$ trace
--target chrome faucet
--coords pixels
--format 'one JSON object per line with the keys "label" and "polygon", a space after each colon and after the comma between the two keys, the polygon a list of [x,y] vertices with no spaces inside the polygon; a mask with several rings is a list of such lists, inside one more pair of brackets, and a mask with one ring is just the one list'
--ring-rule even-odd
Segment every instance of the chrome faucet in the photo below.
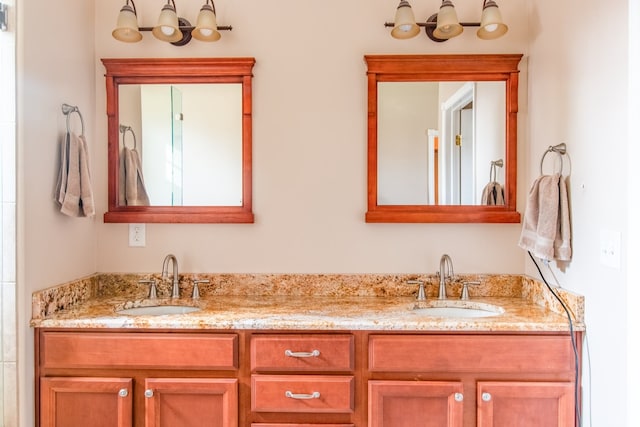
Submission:
{"label": "chrome faucet", "polygon": [[177,258],[172,254],[168,254],[165,258],[163,262],[162,275],[162,279],[168,279],[168,267],[169,261],[173,261],[173,266],[172,273],[173,277],[172,286],[172,293],[171,298],[179,298],[179,286],[178,263]]}
{"label": "chrome faucet", "polygon": [[438,299],[447,299],[446,288],[446,283],[447,279],[452,279],[454,275],[453,266],[452,261],[449,255],[443,254],[440,260],[439,271],[439,288]]}

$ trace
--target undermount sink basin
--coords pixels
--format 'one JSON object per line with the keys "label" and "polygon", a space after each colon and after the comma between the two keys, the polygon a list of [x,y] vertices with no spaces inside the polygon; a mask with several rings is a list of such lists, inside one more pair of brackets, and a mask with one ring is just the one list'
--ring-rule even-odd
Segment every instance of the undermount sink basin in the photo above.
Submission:
{"label": "undermount sink basin", "polygon": [[116,313],[123,315],[160,315],[183,314],[195,312],[200,310],[200,308],[191,306],[175,305],[161,305],[157,306],[153,306],[137,307],[125,309],[117,310]]}
{"label": "undermount sink basin", "polygon": [[416,315],[420,315],[436,317],[448,317],[467,318],[488,317],[500,315],[504,313],[504,309],[498,306],[484,303],[464,301],[443,301],[437,300],[429,303],[425,306],[421,305],[414,307],[413,311]]}

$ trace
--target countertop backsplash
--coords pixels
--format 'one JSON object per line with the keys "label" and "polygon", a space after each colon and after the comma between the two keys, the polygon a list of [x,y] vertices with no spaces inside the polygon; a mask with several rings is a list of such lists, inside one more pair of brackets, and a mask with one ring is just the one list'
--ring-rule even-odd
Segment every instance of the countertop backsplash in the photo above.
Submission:
{"label": "countertop backsplash", "polygon": [[[438,275],[412,274],[227,274],[185,273],[180,275],[180,293],[184,296],[191,295],[194,280],[209,280],[209,283],[199,283],[201,299],[219,296],[281,296],[339,298],[366,297],[401,297],[416,296],[419,285],[406,283],[411,280],[424,280],[427,299],[437,297]],[[150,285],[137,283],[141,280],[156,280],[159,297],[169,297],[171,284],[169,279],[163,280],[159,274],[130,274],[98,273],[97,274],[36,292],[32,295],[32,320],[44,319],[59,312],[73,308],[90,300],[116,297],[134,299],[146,298]],[[498,297],[521,298],[564,315],[564,310],[542,282],[526,276],[493,274],[457,274],[453,282],[447,285],[448,298],[459,298],[463,282],[481,282],[469,289],[470,297]],[[584,297],[557,287],[556,292],[560,295],[577,322],[584,322]]]}

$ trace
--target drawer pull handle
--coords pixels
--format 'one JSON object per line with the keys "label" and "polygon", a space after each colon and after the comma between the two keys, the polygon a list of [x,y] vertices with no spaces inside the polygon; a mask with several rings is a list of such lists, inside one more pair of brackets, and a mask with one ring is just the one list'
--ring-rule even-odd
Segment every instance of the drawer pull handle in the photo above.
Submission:
{"label": "drawer pull handle", "polygon": [[290,350],[285,350],[285,356],[291,357],[304,358],[312,357],[316,357],[320,356],[320,351],[318,350],[314,350],[310,352],[294,352]]}
{"label": "drawer pull handle", "polygon": [[464,399],[464,397],[462,393],[455,393],[454,396],[454,400],[458,402],[462,402]]}
{"label": "drawer pull handle", "polygon": [[144,395],[146,398],[150,398],[154,396],[154,394],[153,390],[149,389],[147,389],[146,391],[145,389]]}
{"label": "drawer pull handle", "polygon": [[122,389],[120,389],[118,395],[121,397],[127,397],[129,393],[128,390],[129,389],[124,388]]}
{"label": "drawer pull handle", "polygon": [[288,398],[303,400],[312,399],[319,399],[320,397],[320,392],[316,391],[310,394],[303,394],[293,393],[290,391],[286,391],[284,395]]}
{"label": "drawer pull handle", "polygon": [[486,392],[485,392],[480,396],[482,396],[482,400],[486,402],[491,401],[492,397],[490,393]]}

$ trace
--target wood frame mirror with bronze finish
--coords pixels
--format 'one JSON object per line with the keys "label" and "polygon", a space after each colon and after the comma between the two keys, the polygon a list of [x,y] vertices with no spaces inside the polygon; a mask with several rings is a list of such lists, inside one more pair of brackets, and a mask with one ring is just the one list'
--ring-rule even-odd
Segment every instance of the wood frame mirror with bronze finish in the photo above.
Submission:
{"label": "wood frame mirror with bronze finish", "polygon": [[[104,222],[111,223],[253,223],[252,200],[252,74],[255,58],[241,58],[106,58],[102,60],[106,70],[106,102],[108,121],[108,210],[104,215]],[[241,105],[238,109],[241,138],[240,144],[241,158],[238,162],[241,167],[241,180],[237,206],[190,206],[139,205],[131,206],[121,201],[120,146],[119,85],[170,84],[216,84],[218,83],[236,83],[241,85]],[[203,186],[211,185],[204,182]]]}
{"label": "wood frame mirror with bronze finish", "polygon": [[[520,213],[516,211],[518,81],[521,54],[469,54],[467,55],[366,55],[368,94],[368,155],[367,171],[368,181],[367,190],[368,207],[365,217],[366,222],[377,223],[520,223]],[[505,82],[505,142],[503,163],[504,167],[504,204],[500,205],[390,204],[379,203],[378,188],[379,184],[378,167],[379,143],[378,139],[379,111],[379,83],[384,82]]]}

